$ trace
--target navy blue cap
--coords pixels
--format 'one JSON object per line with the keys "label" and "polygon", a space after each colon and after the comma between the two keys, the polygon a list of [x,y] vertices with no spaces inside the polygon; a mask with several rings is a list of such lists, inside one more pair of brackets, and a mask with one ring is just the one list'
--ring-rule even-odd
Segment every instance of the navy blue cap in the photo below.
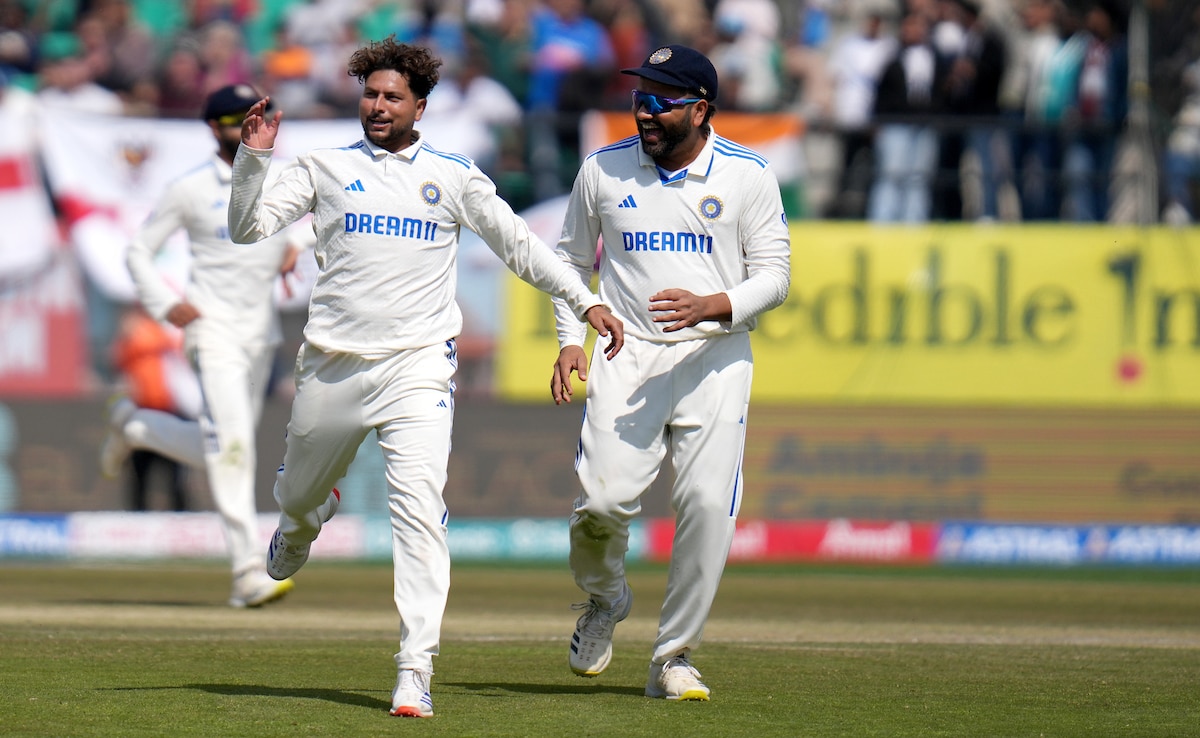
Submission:
{"label": "navy blue cap", "polygon": [[629,74],[665,84],[685,89],[711,102],[717,98],[718,81],[716,70],[707,57],[697,50],[681,45],[669,45],[660,48],[651,53],[640,67],[620,70],[625,74]]}
{"label": "navy blue cap", "polygon": [[202,120],[215,120],[224,116],[245,113],[263,97],[254,87],[248,84],[243,83],[224,86],[210,94],[205,103],[202,115]]}

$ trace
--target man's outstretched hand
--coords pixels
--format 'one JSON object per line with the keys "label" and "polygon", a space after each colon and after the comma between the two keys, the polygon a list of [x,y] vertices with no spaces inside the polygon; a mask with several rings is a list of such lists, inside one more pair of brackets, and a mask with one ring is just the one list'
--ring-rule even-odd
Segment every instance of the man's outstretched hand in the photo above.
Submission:
{"label": "man's outstretched hand", "polygon": [[241,139],[243,144],[249,147],[259,149],[273,149],[282,115],[282,111],[276,110],[273,115],[269,116],[265,112],[270,100],[269,95],[255,103],[247,112],[242,124],[241,133]]}

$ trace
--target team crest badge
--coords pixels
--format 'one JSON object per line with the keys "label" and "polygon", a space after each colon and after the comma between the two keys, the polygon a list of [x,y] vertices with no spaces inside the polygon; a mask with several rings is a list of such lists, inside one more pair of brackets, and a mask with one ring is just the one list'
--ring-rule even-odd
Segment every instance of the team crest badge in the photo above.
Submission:
{"label": "team crest badge", "polygon": [[650,64],[660,64],[666,62],[671,58],[673,53],[671,49],[665,47],[659,49],[652,54],[650,56],[648,60]]}
{"label": "team crest badge", "polygon": [[437,184],[430,182],[426,182],[421,187],[421,197],[429,206],[437,205],[440,201],[442,196],[442,192]]}
{"label": "team crest badge", "polygon": [[698,208],[701,215],[705,218],[711,220],[715,220],[719,218],[723,211],[723,202],[717,196],[708,196],[701,200]]}

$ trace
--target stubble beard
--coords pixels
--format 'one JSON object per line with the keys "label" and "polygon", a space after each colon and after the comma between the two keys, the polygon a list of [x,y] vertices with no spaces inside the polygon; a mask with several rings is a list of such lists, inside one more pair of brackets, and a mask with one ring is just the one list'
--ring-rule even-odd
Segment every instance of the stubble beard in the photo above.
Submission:
{"label": "stubble beard", "polygon": [[366,138],[372,143],[380,147],[390,151],[396,150],[403,141],[405,132],[398,129],[393,121],[387,132],[377,131],[370,130],[370,118],[362,122],[363,131]]}
{"label": "stubble beard", "polygon": [[237,140],[222,139],[219,143],[220,154],[223,158],[234,159],[241,143],[240,134]]}

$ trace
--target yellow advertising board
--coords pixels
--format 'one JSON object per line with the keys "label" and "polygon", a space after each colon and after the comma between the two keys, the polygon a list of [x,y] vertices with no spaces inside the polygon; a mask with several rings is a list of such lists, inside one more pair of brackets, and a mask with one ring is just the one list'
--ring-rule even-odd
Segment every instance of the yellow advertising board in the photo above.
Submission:
{"label": "yellow advertising board", "polygon": [[[1010,226],[939,225],[905,227],[803,221],[792,225],[792,286],[786,304],[763,316],[753,335],[756,403],[848,403],[1129,407],[1200,406],[1200,229],[1128,228],[1082,225]],[[550,299],[511,276],[506,288],[506,333],[497,355],[499,392],[508,400],[546,400],[551,365],[557,349]]]}

